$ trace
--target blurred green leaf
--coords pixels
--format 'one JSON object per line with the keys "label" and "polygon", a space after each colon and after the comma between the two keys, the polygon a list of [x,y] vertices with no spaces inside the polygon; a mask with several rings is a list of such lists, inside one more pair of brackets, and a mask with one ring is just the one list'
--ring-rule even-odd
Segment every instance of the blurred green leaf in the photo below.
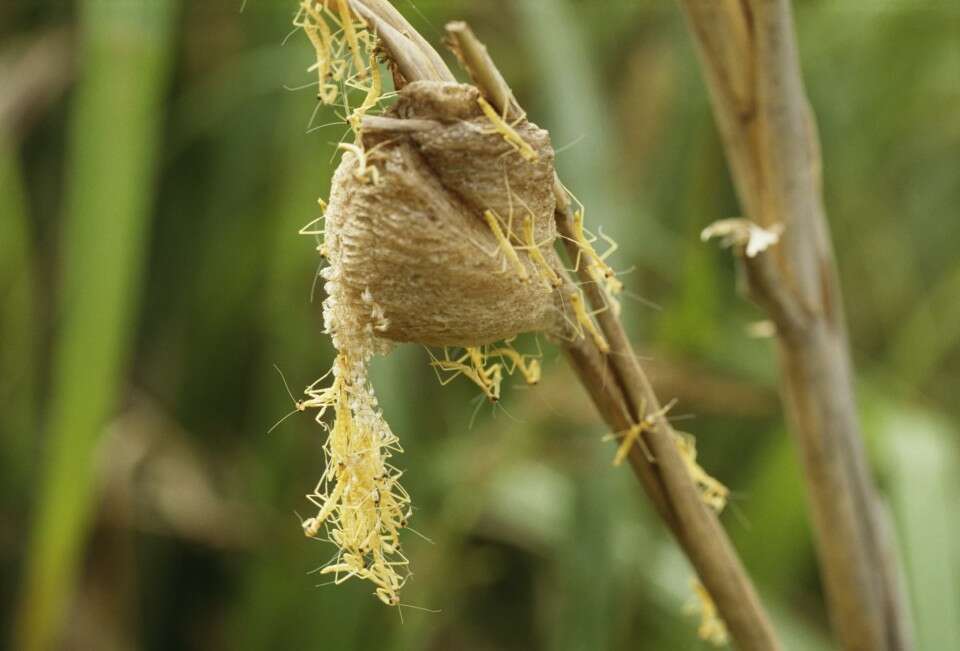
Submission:
{"label": "blurred green leaf", "polygon": [[170,38],[175,12],[175,0],[143,0],[118,3],[89,0],[81,5],[82,72],[73,111],[66,224],[63,241],[65,255],[59,300],[58,338],[54,355],[54,387],[46,426],[45,455],[19,622],[19,648],[30,651],[52,648],[61,634],[67,608],[78,575],[95,494],[95,450],[115,404],[128,346],[153,192],[158,144],[163,118],[162,99],[166,86]]}
{"label": "blurred green leaf", "polygon": [[814,566],[811,532],[806,507],[805,490],[794,444],[787,432],[778,429],[769,433],[765,449],[759,455],[749,481],[731,500],[730,512],[724,517],[737,547],[743,555],[751,573],[761,585],[777,587],[785,592],[779,595],[782,599],[796,596],[786,591],[796,587],[797,574]]}
{"label": "blurred green leaf", "polygon": [[523,36],[535,65],[537,106],[526,107],[528,111],[535,110],[551,131],[554,148],[558,148],[557,167],[561,178],[585,206],[587,225],[597,230],[603,225],[630,253],[643,252],[642,260],[646,265],[668,264],[672,240],[656,223],[626,204],[623,191],[616,183],[616,163],[619,153],[616,149],[616,133],[604,127],[609,121],[609,111],[601,100],[602,94],[596,68],[600,63],[591,59],[593,51],[587,37],[580,29],[569,0],[523,0],[515,4]]}
{"label": "blurred green leaf", "polygon": [[923,386],[946,356],[955,349],[960,340],[960,263],[947,272],[920,297],[910,314],[901,325],[891,346],[892,362],[898,370],[898,378],[905,386],[916,387]]}
{"label": "blurred green leaf", "polygon": [[0,213],[3,217],[0,221],[0,294],[0,401],[5,407],[0,413],[0,428],[5,443],[0,450],[0,467],[5,469],[0,480],[4,501],[12,507],[26,494],[30,476],[29,470],[36,435],[38,328],[36,306],[36,269],[28,218],[25,191],[18,151],[7,141],[6,134],[0,133]]}
{"label": "blurred green leaf", "polygon": [[960,528],[956,507],[960,486],[960,455],[957,448],[957,431],[941,418],[919,409],[902,406],[887,406],[878,418],[879,434],[889,481],[888,489],[904,558],[910,595],[913,601],[915,636],[918,649],[960,649],[960,555],[957,544]]}

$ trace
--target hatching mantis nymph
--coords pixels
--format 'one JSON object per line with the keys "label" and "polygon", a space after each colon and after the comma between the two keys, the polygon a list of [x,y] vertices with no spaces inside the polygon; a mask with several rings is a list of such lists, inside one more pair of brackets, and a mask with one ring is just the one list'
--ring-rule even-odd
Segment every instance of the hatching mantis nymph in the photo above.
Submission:
{"label": "hatching mantis nymph", "polygon": [[579,337],[585,337],[584,331],[589,334],[597,347],[602,353],[607,354],[610,352],[610,347],[606,340],[593,321],[591,316],[598,312],[587,312],[582,294],[578,289],[569,295],[568,298],[576,320],[576,328]]}
{"label": "hatching mantis nymph", "polygon": [[[623,432],[606,436],[605,441],[619,437],[621,441],[613,460],[613,465],[618,466],[625,460],[634,444],[640,444],[648,458],[653,459],[652,455],[646,447],[641,436],[643,432],[651,430],[656,424],[657,420],[665,416],[677,401],[673,400],[655,412],[644,415],[639,422]],[[645,400],[641,405],[641,413],[647,408]]]}
{"label": "hatching mantis nymph", "polygon": [[[484,211],[483,215],[484,219],[498,242],[498,246],[504,253],[513,266],[519,278],[526,280],[529,276],[526,268],[521,261],[509,239],[508,235],[505,235],[500,225],[500,219],[495,211],[489,209]],[[508,223],[508,234],[510,227]]]}
{"label": "hatching mantis nymph", "polygon": [[443,360],[438,359],[430,353],[432,359],[431,364],[435,370],[450,372],[453,374],[445,379],[437,373],[438,379],[443,387],[459,375],[463,375],[480,387],[490,402],[498,402],[500,397],[500,388],[502,380],[501,364],[495,364],[485,367],[485,358],[480,348],[468,347],[464,355],[454,361],[450,359],[445,348]]}
{"label": "hatching mantis nymph", "polygon": [[494,108],[486,99],[481,96],[477,98],[478,104],[484,114],[490,121],[493,125],[494,132],[500,133],[504,140],[506,142],[526,160],[533,161],[538,159],[539,155],[516,131]]}

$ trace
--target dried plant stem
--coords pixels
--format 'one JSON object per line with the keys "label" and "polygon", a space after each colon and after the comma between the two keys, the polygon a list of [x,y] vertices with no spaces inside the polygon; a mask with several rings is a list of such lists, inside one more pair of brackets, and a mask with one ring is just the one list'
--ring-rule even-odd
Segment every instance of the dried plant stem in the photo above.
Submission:
{"label": "dried plant stem", "polygon": [[418,80],[456,81],[451,72],[437,52],[428,43],[387,0],[349,0],[351,8],[359,15],[371,23],[372,30],[377,33],[380,42],[406,81]]}
{"label": "dried plant stem", "polygon": [[865,458],[852,383],[852,372],[842,302],[821,194],[821,160],[815,124],[802,82],[789,0],[680,0],[695,40],[737,192],[747,217],[765,228],[782,223],[786,228],[779,245],[753,258],[741,256],[751,298],[766,310],[776,326],[784,398],[803,462],[821,567],[832,624],[845,650],[893,651],[911,648],[905,603],[897,578],[896,556]]}
{"label": "dried plant stem", "polygon": [[[642,432],[645,446],[633,446],[628,457],[632,468],[662,518],[674,534],[707,588],[738,647],[743,650],[771,650],[781,648],[757,595],[715,513],[704,505],[675,444],[675,434],[667,420],[661,417],[650,430]],[[611,348],[608,354],[602,353],[591,338],[580,338],[564,345],[571,363],[607,424],[617,432],[642,421],[641,405],[654,414],[661,406],[633,351],[619,318],[609,309],[597,313],[598,323]],[[461,60],[473,79],[500,111],[520,110],[501,75],[484,47],[464,23],[451,23],[447,28]],[[557,180],[558,230],[573,248],[573,214],[566,194]],[[606,300],[584,266],[580,273],[586,295],[595,311],[606,306]],[[570,249],[570,257],[576,257],[576,249]]]}
{"label": "dried plant stem", "polygon": [[[781,648],[755,590],[715,513],[704,505],[675,444],[675,435],[666,419],[657,419],[655,427],[642,433],[647,450],[640,446],[633,447],[628,458],[634,471],[657,510],[677,539],[715,603],[739,649],[769,650]],[[590,340],[582,339],[567,345],[567,353],[573,366],[607,424],[617,430],[625,429],[643,418],[638,405],[646,405],[649,412],[656,412],[661,405],[627,338],[620,320],[609,309],[597,315],[599,324],[610,345],[610,355],[603,355]],[[588,278],[583,278],[588,298],[596,310],[605,301]],[[570,236],[569,223],[573,217],[567,208],[558,211],[559,231]]]}
{"label": "dried plant stem", "polygon": [[[656,418],[652,427],[642,432],[643,445],[632,445],[627,458],[658,513],[678,540],[705,585],[738,648],[747,651],[769,651],[781,648],[753,587],[714,512],[705,506],[676,445],[677,436],[665,418]],[[596,338],[580,337],[564,345],[572,365],[609,427],[619,432],[641,423],[648,414],[658,412],[659,402],[632,349],[621,324],[613,310],[600,311],[596,317],[610,350],[603,353]],[[435,58],[423,50],[423,44],[408,25],[400,25],[381,0],[350,0],[355,8],[368,20],[379,35],[392,34],[382,42],[407,81],[445,78],[448,73],[430,68]],[[511,117],[524,114],[485,48],[465,23],[452,23],[446,27],[452,47],[478,87],[501,116]],[[555,179],[558,231],[572,238],[573,216],[567,195],[559,181]],[[583,275],[585,294],[596,312],[607,305],[593,278]],[[420,130],[434,128],[428,120],[409,127]],[[574,287],[563,269],[554,270],[564,275],[563,284]],[[380,125],[389,129],[392,123],[381,121]]]}

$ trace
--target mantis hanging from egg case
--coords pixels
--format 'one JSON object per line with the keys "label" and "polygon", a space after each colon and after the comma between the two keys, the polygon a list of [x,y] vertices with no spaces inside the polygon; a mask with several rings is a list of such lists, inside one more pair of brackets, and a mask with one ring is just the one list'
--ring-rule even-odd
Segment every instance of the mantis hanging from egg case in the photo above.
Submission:
{"label": "mantis hanging from egg case", "polygon": [[[387,605],[399,605],[399,593],[411,574],[400,537],[412,514],[410,496],[399,483],[402,472],[389,460],[403,448],[381,413],[366,367],[373,354],[386,354],[395,343],[414,342],[428,347],[431,365],[442,386],[461,376],[474,384],[491,404],[500,401],[504,378],[516,375],[531,386],[541,381],[540,354],[516,350],[516,335],[532,331],[563,342],[589,338],[604,355],[611,350],[578,288],[566,274],[583,265],[607,301],[602,310],[620,311],[617,295],[624,288],[607,261],[617,245],[600,232],[608,247],[602,254],[593,247],[598,239],[584,228],[582,207],[577,211],[571,239],[577,250],[572,270],[565,267],[555,249],[557,240],[554,154],[547,132],[529,122],[524,114],[498,112],[477,87],[448,81],[406,79],[386,54],[379,38],[349,0],[303,0],[294,21],[314,48],[317,97],[321,104],[343,106],[351,142],[341,143],[342,157],[333,179],[329,201],[320,201],[323,214],[300,231],[318,238],[317,250],[324,256],[324,324],[338,354],[329,373],[307,388],[295,411],[312,409],[327,435],[324,445],[325,469],[309,499],[318,511],[302,523],[307,537],[326,539],[338,550],[319,571],[338,584],[353,577],[372,582],[375,596]],[[614,435],[621,443],[616,462],[666,410],[646,416],[633,430]],[[380,66],[384,59],[391,66],[398,91],[384,93]],[[351,88],[363,94],[362,102],[350,109]],[[397,38],[384,23],[381,37]]]}

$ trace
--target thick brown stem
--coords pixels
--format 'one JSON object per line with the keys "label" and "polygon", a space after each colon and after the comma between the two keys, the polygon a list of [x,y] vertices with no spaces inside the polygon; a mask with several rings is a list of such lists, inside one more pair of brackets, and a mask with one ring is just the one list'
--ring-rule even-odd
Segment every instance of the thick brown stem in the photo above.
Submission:
{"label": "thick brown stem", "polygon": [[785,225],[781,244],[753,259],[743,258],[751,296],[776,322],[784,399],[803,462],[823,580],[832,623],[845,650],[893,651],[911,648],[908,621],[891,542],[883,527],[880,503],[867,467],[853,391],[852,372],[840,291],[821,195],[821,161],[815,125],[802,82],[789,0],[681,0],[695,41],[738,195],[747,217],[763,226]]}

